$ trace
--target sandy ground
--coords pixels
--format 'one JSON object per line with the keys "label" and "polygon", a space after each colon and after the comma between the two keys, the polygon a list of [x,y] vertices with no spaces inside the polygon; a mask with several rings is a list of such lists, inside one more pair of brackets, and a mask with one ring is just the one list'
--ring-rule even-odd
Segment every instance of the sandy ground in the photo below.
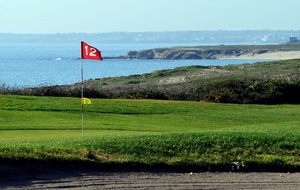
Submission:
{"label": "sandy ground", "polygon": [[226,190],[239,189],[264,189],[281,190],[300,189],[300,173],[224,173],[209,173],[205,172],[201,173],[160,173],[138,172],[82,172],[60,172],[26,176],[16,176],[12,178],[0,178],[0,189],[123,189],[180,189],[184,190],[193,189],[222,189]]}
{"label": "sandy ground", "polygon": [[220,57],[220,59],[267,59],[282,60],[295,59],[299,59],[300,57],[300,51],[289,51],[285,52],[275,52],[260,54],[250,55],[232,56],[224,57]]}

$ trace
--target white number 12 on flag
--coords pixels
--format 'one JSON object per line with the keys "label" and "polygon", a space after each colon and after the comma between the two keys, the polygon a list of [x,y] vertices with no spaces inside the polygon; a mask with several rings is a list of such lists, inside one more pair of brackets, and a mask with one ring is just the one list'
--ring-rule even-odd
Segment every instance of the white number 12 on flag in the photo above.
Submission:
{"label": "white number 12 on flag", "polygon": [[95,57],[96,55],[97,50],[95,48],[91,47],[90,47],[86,45],[84,48],[85,48],[85,53],[87,56],[91,56]]}

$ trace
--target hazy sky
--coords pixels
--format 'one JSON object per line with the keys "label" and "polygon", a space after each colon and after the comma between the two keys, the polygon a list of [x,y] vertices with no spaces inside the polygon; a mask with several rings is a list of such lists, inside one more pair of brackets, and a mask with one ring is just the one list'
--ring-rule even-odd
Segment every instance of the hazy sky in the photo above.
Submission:
{"label": "hazy sky", "polygon": [[209,30],[253,30],[260,29],[283,30],[300,30],[300,0],[0,0],[0,33],[57,33],[80,32],[95,33],[114,32],[172,31]]}

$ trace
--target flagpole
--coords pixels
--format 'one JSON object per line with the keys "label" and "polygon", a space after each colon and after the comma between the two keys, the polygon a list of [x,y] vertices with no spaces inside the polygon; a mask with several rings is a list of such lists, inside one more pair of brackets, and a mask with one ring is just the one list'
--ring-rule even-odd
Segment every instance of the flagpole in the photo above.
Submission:
{"label": "flagpole", "polygon": [[84,85],[83,74],[83,59],[81,59],[81,96],[82,112],[82,137],[84,137],[84,104],[83,99],[84,91],[83,93],[84,89]]}
{"label": "flagpole", "polygon": [[[86,104],[85,102],[84,95],[84,86],[83,69],[83,59],[87,59],[102,60],[101,53],[98,49],[94,47],[89,45],[86,43],[82,41],[81,42],[81,94],[82,112],[82,138],[84,135],[84,104]],[[89,100],[87,104],[90,104],[92,102]]]}

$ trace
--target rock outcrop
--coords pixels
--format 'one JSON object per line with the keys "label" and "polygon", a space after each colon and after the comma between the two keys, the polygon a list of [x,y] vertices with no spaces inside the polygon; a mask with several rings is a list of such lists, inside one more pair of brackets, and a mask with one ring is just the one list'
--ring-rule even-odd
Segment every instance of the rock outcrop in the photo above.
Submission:
{"label": "rock outcrop", "polygon": [[217,46],[206,46],[184,47],[158,48],[138,51],[129,51],[126,55],[112,58],[117,59],[215,59],[231,57],[238,57],[243,55],[247,55],[251,56],[255,55],[268,53],[282,51],[290,51],[295,50],[300,51],[300,45],[296,46],[296,45],[240,45],[231,45],[227,46],[223,45]]}
{"label": "rock outcrop", "polygon": [[217,59],[221,57],[232,56],[238,56],[248,54],[259,54],[268,52],[268,50],[246,50],[248,51],[236,49],[234,50],[226,50],[214,49],[206,50],[188,49],[170,48],[166,48],[162,49],[161,48],[157,49],[153,49],[137,51],[129,51],[126,56],[113,57],[117,59],[119,58],[130,59]]}

